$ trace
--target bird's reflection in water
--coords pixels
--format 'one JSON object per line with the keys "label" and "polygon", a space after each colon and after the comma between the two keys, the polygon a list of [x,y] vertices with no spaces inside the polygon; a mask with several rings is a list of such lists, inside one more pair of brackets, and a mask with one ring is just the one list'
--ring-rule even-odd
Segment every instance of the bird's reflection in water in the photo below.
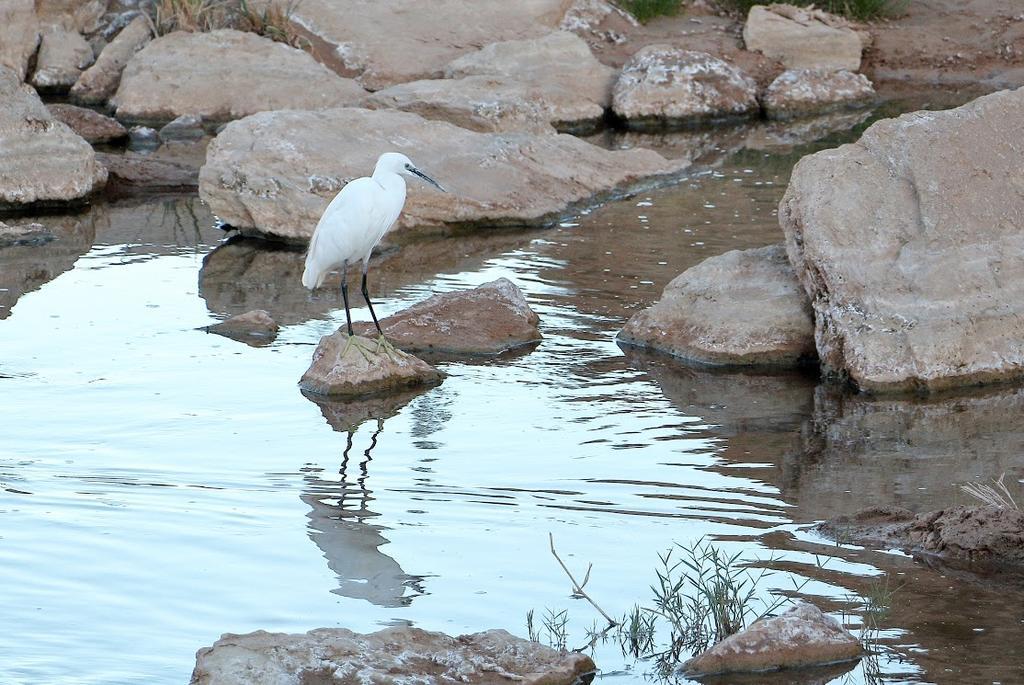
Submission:
{"label": "bird's reflection in water", "polygon": [[368,439],[368,446],[361,452],[354,446],[367,434],[358,435],[358,425],[350,424],[345,431],[346,443],[337,477],[328,476],[321,470],[309,471],[305,477],[307,485],[301,499],[311,507],[309,514],[309,536],[322,551],[330,569],[338,576],[339,586],[332,592],[347,597],[364,600],[383,607],[408,606],[415,597],[424,594],[424,577],[407,574],[395,559],[379,549],[390,541],[382,535],[386,527],[368,522],[379,515],[370,508],[375,498],[369,486],[369,467],[384,428],[384,418],[377,418],[375,427]]}

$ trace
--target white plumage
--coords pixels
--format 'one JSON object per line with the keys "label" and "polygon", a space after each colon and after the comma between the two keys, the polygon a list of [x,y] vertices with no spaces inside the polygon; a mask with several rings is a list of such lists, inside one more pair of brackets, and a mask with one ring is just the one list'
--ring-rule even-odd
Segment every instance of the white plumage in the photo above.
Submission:
{"label": "white plumage", "polygon": [[362,260],[362,292],[379,332],[380,328],[370,302],[366,284],[367,269],[372,250],[398,219],[406,198],[406,183],[403,175],[419,177],[443,191],[440,185],[415,167],[406,155],[390,152],[380,156],[371,177],[362,177],[349,182],[330,203],[320,219],[312,237],[306,257],[302,281],[306,288],[313,289],[321,286],[329,272],[339,268],[342,272],[342,292],[350,336],[352,332],[345,273],[349,264]]}

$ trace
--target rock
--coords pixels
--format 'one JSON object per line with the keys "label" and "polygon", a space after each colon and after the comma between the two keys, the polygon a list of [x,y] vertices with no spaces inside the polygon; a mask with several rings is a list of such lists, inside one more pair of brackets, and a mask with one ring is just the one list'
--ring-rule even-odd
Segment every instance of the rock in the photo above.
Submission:
{"label": "rock", "polygon": [[833,539],[860,544],[865,542],[896,546],[910,552],[936,555],[943,559],[987,566],[1009,564],[1016,566],[1024,566],[1024,511],[987,505],[983,506],[957,506],[916,515],[907,510],[893,507],[865,509],[853,515],[839,517],[816,527],[817,531]]}
{"label": "rock", "polygon": [[1015,255],[1024,254],[1024,193],[1020,180],[1024,149],[1016,140],[1005,141],[1001,133],[1009,123],[1024,118],[1024,89],[987,95],[954,110],[916,113],[874,123],[857,142],[804,157],[795,167],[779,211],[790,260],[815,306],[816,344],[824,373],[848,380],[865,391],[931,390],[1024,377],[1024,270]]}
{"label": "rock", "polygon": [[371,634],[358,634],[342,628],[323,628],[292,635],[259,631],[245,635],[224,634],[213,646],[199,649],[190,685],[278,685],[292,682],[313,683],[372,682],[378,685],[397,685],[413,681],[422,685],[440,685],[453,682],[474,683],[516,682],[522,685],[570,685],[596,668],[590,657],[576,652],[563,653],[537,643],[517,638],[502,630],[494,630],[455,637],[405,626],[388,628]]}
{"label": "rock", "polygon": [[571,32],[599,43],[614,44],[622,44],[628,41],[627,32],[637,29],[640,25],[631,14],[605,0],[572,0],[559,25],[560,29]]}
{"label": "rock", "polygon": [[55,239],[54,233],[40,223],[32,223],[17,225],[8,225],[0,220],[0,248],[21,245],[42,245]]}
{"label": "rock", "polygon": [[253,310],[243,314],[237,315],[219,323],[205,327],[203,330],[209,333],[213,333],[251,344],[269,344],[276,336],[279,329],[278,325],[265,310]]}
{"label": "rock", "polygon": [[762,105],[769,119],[781,119],[818,114],[841,108],[869,104],[876,94],[873,85],[866,76],[845,70],[835,71],[804,69],[792,69],[784,72],[769,85],[762,97]]}
{"label": "rock", "polygon": [[[380,320],[382,331],[394,345],[406,351],[436,353],[476,355],[494,355],[541,340],[542,336],[537,327],[540,319],[529,306],[519,288],[507,279],[501,278],[468,291],[454,292],[435,295],[394,315]],[[370,323],[357,325],[355,333],[372,337],[377,329]]]}
{"label": "rock", "polygon": [[75,31],[68,31],[58,26],[53,26],[42,33],[36,66],[31,82],[38,90],[65,91],[71,88],[79,78],[83,70],[91,65],[94,60],[92,49],[82,36]]}
{"label": "rock", "polygon": [[48,104],[47,108],[55,119],[64,123],[87,141],[94,144],[111,142],[122,139],[128,136],[128,131],[117,121],[94,110],[63,103]]}
{"label": "rock", "polygon": [[0,6],[0,69],[5,68],[12,70],[21,82],[25,79],[30,59],[36,51],[39,41],[38,19],[35,13],[33,0],[5,0]]}
{"label": "rock", "polygon": [[448,64],[445,69],[445,78],[452,79],[470,76],[489,76],[518,81],[561,94],[562,100],[589,104],[604,110],[610,107],[612,88],[617,76],[613,69],[602,64],[595,58],[584,40],[569,31],[556,31],[539,38],[498,42],[462,56]]}
{"label": "rock", "polygon": [[182,114],[164,126],[159,131],[159,137],[162,142],[181,141],[192,141],[200,139],[205,135],[202,118],[198,115],[192,114]]}
{"label": "rock", "polygon": [[647,150],[606,151],[569,135],[481,134],[404,112],[344,108],[317,112],[283,111],[261,113],[229,124],[208,147],[207,161],[200,173],[200,195],[223,221],[238,228],[253,228],[281,239],[307,241],[327,204],[348,180],[369,174],[379,153],[399,148],[449,190],[446,194],[416,182],[408,183],[408,198],[398,226],[545,224],[574,204],[655,177],[677,173],[684,167]]}
{"label": "rock", "polygon": [[462,0],[435,0],[427,4],[417,0],[380,0],[370,3],[359,0],[305,0],[289,7],[292,21],[314,37],[313,43],[324,46],[318,55],[338,73],[355,76],[365,88],[375,91],[408,81],[441,78],[446,65],[454,59],[476,48],[498,41],[537,38],[556,29],[564,13],[564,0],[529,0],[513,3],[502,0],[475,0],[470,13]]}
{"label": "rock", "polygon": [[760,52],[769,57],[780,60],[787,69],[818,69],[859,71],[864,39],[840,18],[820,10],[801,8],[783,4],[774,4],[769,6],[754,5],[750,10],[743,30],[743,38],[748,50]]}
{"label": "rock", "polygon": [[758,249],[735,250],[708,259],[689,269],[668,284],[660,301],[651,307],[632,316],[616,338],[622,343],[651,348],[699,363],[721,365],[797,366],[815,358],[814,325],[810,304],[787,259],[784,246],[777,245]]}
{"label": "rock", "polygon": [[134,126],[129,129],[129,148],[135,150],[153,150],[159,147],[161,143],[158,131],[150,127],[144,126]]}
{"label": "rock", "polygon": [[81,200],[106,182],[106,169],[96,161],[92,147],[63,123],[55,120],[32,88],[21,83],[16,73],[0,66],[0,174],[0,207],[21,207],[34,204],[61,204]]}
{"label": "rock", "polygon": [[85,71],[71,89],[70,93],[73,100],[83,104],[104,104],[117,91],[122,73],[131,58],[149,42],[152,38],[150,25],[146,17],[139,16],[126,26],[110,43],[105,46],[93,65]]}
{"label": "rock", "polygon": [[358,396],[382,393],[423,385],[435,385],[441,382],[443,375],[431,366],[417,358],[400,350],[387,350],[379,347],[378,341],[356,336],[350,338],[343,327],[333,334],[323,337],[314,352],[312,364],[302,377],[299,384],[303,391],[326,396]]}
{"label": "rock", "polygon": [[320,109],[355,104],[367,94],[354,80],[339,77],[303,51],[252,33],[223,29],[204,33],[174,32],[152,41],[129,62],[111,104],[116,107],[118,119],[148,124],[165,123],[183,114],[199,115],[206,122],[224,122],[258,112],[282,109]]}
{"label": "rock", "polygon": [[97,153],[97,160],[108,169],[110,186],[117,188],[127,186],[134,189],[144,189],[148,191],[185,190],[197,189],[199,167],[182,162],[160,158],[151,154],[142,154],[128,151],[123,154]]}
{"label": "rock", "polygon": [[737,672],[755,672],[829,664],[859,659],[863,654],[862,643],[834,618],[824,614],[812,604],[800,602],[781,615],[758,620],[746,629],[725,639],[683,665],[683,673],[688,677]]}
{"label": "rock", "polygon": [[653,129],[688,125],[752,115],[758,111],[756,82],[739,69],[707,53],[683,50],[666,45],[651,45],[640,50],[626,63],[614,87],[612,107],[615,114],[624,120],[626,127],[634,129]]}

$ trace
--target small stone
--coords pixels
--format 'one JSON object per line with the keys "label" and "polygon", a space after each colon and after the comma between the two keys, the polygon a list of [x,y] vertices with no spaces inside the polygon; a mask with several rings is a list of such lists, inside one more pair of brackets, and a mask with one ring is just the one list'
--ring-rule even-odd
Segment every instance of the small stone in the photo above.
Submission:
{"label": "small stone", "polygon": [[769,85],[762,97],[762,105],[769,119],[781,119],[825,113],[832,110],[869,104],[875,96],[873,85],[866,76],[845,70],[833,71],[817,69],[786,70]]}
{"label": "small stone", "polygon": [[834,618],[824,614],[812,604],[801,602],[779,616],[758,620],[746,629],[721,641],[702,654],[686,662],[681,669],[686,677],[695,677],[724,673],[755,672],[829,664],[859,659],[863,652],[862,643]]}
{"label": "small stone", "polygon": [[397,685],[414,682],[423,685],[516,683],[520,685],[574,685],[593,673],[596,668],[591,658],[578,652],[564,652],[513,636],[503,630],[494,630],[455,637],[401,625],[368,634],[359,634],[342,628],[323,628],[292,635],[259,631],[245,635],[224,634],[213,646],[199,649],[190,683],[194,685],[280,685],[284,683],[323,683],[364,682],[379,685]]}
{"label": "small stone", "polygon": [[211,333],[250,343],[257,342],[267,344],[275,338],[279,329],[278,325],[270,315],[264,310],[254,310],[232,317],[220,323],[208,326],[204,330]]}
{"label": "small stone", "polygon": [[715,365],[797,366],[815,359],[814,322],[810,304],[787,258],[784,245],[731,252],[707,259],[683,273],[667,286],[661,299],[651,307],[632,316],[617,337],[621,343],[654,349],[697,363]]}
{"label": "small stone", "polygon": [[47,104],[48,109],[55,119],[64,123],[87,141],[93,144],[110,142],[122,139],[128,136],[128,130],[113,118],[104,115],[91,109],[63,103]]}
{"label": "small stone", "polygon": [[154,128],[143,126],[133,126],[129,131],[129,148],[133,150],[153,150],[159,147],[161,143],[158,132]]}
{"label": "small stone", "polygon": [[640,50],[625,64],[613,91],[612,110],[632,129],[654,129],[675,127],[753,115],[759,110],[756,82],[738,68],[706,53],[679,49],[668,45],[651,45]]}
{"label": "small stone", "polygon": [[839,17],[817,9],[798,8],[791,5],[774,4],[767,7],[755,4],[750,10],[743,30],[743,38],[748,50],[760,52],[768,57],[779,60],[789,69],[818,69],[859,71],[864,39]]}
{"label": "small stone", "polygon": [[123,71],[133,55],[144,47],[152,38],[150,25],[145,16],[138,16],[122,29],[112,41],[104,47],[93,65],[83,73],[70,91],[71,97],[78,102],[85,104],[104,104],[116,92]]}
{"label": "small stone", "polygon": [[200,139],[205,135],[203,127],[203,121],[201,116],[194,114],[182,114],[161,128],[159,132],[159,137],[163,142],[178,141],[192,141]]}
{"label": "small stone", "polygon": [[418,358],[394,348],[388,348],[379,341],[357,336],[349,336],[344,327],[333,334],[323,337],[314,352],[311,366],[303,375],[299,383],[301,389],[311,393],[330,396],[357,396],[383,393],[421,385],[437,385],[443,378],[443,374]]}
{"label": "small stone", "polygon": [[[539,318],[528,305],[520,289],[507,279],[501,278],[470,290],[435,295],[380,322],[384,334],[392,343],[406,351],[474,355],[494,355],[538,341],[543,337],[538,329]],[[373,323],[356,325],[356,334],[371,335],[376,331]]]}
{"label": "small stone", "polygon": [[83,70],[90,66],[94,60],[92,49],[83,37],[76,31],[68,31],[58,26],[52,26],[42,34],[35,71],[32,77],[32,83],[38,90],[60,91],[70,89],[79,78]]}

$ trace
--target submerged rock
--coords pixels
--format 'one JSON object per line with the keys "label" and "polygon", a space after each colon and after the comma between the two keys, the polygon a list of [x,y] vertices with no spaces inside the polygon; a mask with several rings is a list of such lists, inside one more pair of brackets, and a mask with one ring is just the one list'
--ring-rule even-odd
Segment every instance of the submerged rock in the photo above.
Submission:
{"label": "submerged rock", "polygon": [[815,528],[824,535],[845,542],[863,543],[868,542],[900,547],[906,551],[936,555],[945,560],[987,566],[1009,564],[1024,568],[1024,511],[987,505],[983,506],[957,506],[916,515],[907,510],[895,507],[866,509],[849,516],[838,517]]}
{"label": "submerged rock", "polygon": [[303,51],[252,33],[223,29],[204,33],[176,32],[154,39],[128,62],[113,102],[119,119],[150,124],[168,122],[183,114],[197,115],[207,122],[228,121],[261,111],[284,109],[319,109],[355,104],[367,93],[352,80],[339,77]]}
{"label": "submerged rock", "polygon": [[859,659],[863,652],[862,643],[834,618],[823,613],[811,604],[800,602],[779,616],[758,620],[746,629],[725,639],[683,665],[683,673],[688,677],[737,672],[755,672],[829,664]]}
{"label": "submerged rock", "polygon": [[173,190],[192,190],[198,187],[198,167],[184,162],[161,158],[153,154],[143,154],[129,151],[122,154],[97,153],[97,160],[108,169],[109,185],[122,189],[126,186],[134,190],[143,189],[148,191]]}
{"label": "submerged rock", "polygon": [[122,29],[112,41],[104,47],[93,65],[83,72],[70,91],[72,99],[83,104],[104,104],[117,91],[122,73],[132,56],[146,45],[152,38],[150,23],[146,17],[138,16]]}
{"label": "submerged rock", "polygon": [[494,630],[455,637],[408,627],[393,627],[369,634],[360,634],[338,628],[323,628],[292,635],[259,631],[245,635],[226,634],[210,647],[199,649],[190,685],[278,685],[288,682],[336,684],[351,682],[372,682],[378,685],[397,685],[414,681],[423,685],[440,685],[455,682],[484,685],[499,682],[515,682],[524,685],[572,685],[595,669],[593,661],[585,655],[574,652],[563,653],[542,645],[515,637],[503,630]]}
{"label": "submerged rock", "polygon": [[650,308],[632,316],[617,337],[621,343],[655,349],[698,363],[720,365],[797,366],[815,358],[813,317],[809,302],[787,259],[784,246],[777,245],[758,249],[736,250],[706,260],[684,272],[666,286],[662,299]]}
{"label": "submerged rock", "polygon": [[769,6],[754,5],[750,10],[743,30],[743,38],[748,50],[760,52],[768,57],[780,60],[788,69],[818,69],[859,71],[864,39],[841,18],[821,10],[796,7],[784,4],[773,4]]}
{"label": "submerged rock", "polygon": [[[519,288],[507,279],[501,278],[468,291],[454,292],[435,295],[394,315],[380,320],[383,332],[392,343],[406,351],[474,355],[494,355],[538,341],[543,337],[538,329],[539,318],[529,306]],[[356,326],[356,333],[363,335],[373,335],[377,329],[370,323]]]}
{"label": "submerged rock", "polygon": [[21,82],[27,75],[29,62],[39,43],[39,28],[33,0],[5,0],[0,6],[0,71],[4,68],[11,70]]}
{"label": "submerged rock", "polygon": [[159,130],[159,137],[162,142],[185,141],[193,141],[201,139],[205,134],[203,126],[203,120],[201,116],[194,114],[182,114],[171,121]]}
{"label": "submerged rock", "polygon": [[55,236],[53,232],[41,224],[37,223],[16,224],[10,225],[0,221],[0,248],[21,245],[40,245],[54,240]]}
{"label": "submerged rock", "polygon": [[53,103],[46,106],[54,118],[66,124],[76,133],[90,143],[104,143],[122,139],[128,136],[128,130],[113,118],[104,115],[91,109],[63,103]]}
{"label": "submerged rock", "polygon": [[133,150],[156,150],[161,144],[159,133],[155,128],[145,126],[132,126],[129,130],[129,148]]}
{"label": "submerged rock", "polygon": [[79,78],[83,70],[90,66],[94,61],[93,49],[77,31],[69,31],[57,26],[52,26],[42,34],[35,71],[32,76],[32,83],[38,90],[65,91],[71,88]]}
{"label": "submerged rock", "polygon": [[97,163],[92,147],[63,123],[55,119],[31,87],[22,84],[15,73],[0,66],[0,207],[21,207],[34,204],[52,205],[80,201],[106,182],[105,167]]}
{"label": "submerged rock", "polygon": [[831,71],[816,69],[786,70],[770,84],[762,96],[762,105],[769,119],[783,119],[822,113],[830,110],[867,104],[875,97],[874,86],[866,76],[845,70]]}
{"label": "submerged rock", "polygon": [[1019,175],[1024,164],[1024,146],[1004,137],[1010,123],[1024,120],[1024,89],[990,94],[954,110],[912,113],[873,124],[856,143],[804,157],[795,167],[779,211],[790,260],[815,308],[816,345],[825,373],[848,379],[863,391],[931,390],[1024,377],[1024,272],[1018,255],[1024,254],[1024,204]]}
{"label": "submerged rock", "polygon": [[248,312],[234,316],[222,322],[205,327],[206,331],[251,344],[268,344],[275,338],[279,329],[278,325],[265,310],[253,310]]}
{"label": "submerged rock", "polygon": [[380,153],[398,148],[447,188],[447,194],[410,179],[406,204],[398,223],[399,227],[482,224],[487,226],[545,224],[576,203],[656,177],[677,173],[686,163],[674,163],[649,150],[607,151],[569,135],[492,134],[478,133],[404,112],[343,108],[334,110],[265,112],[228,124],[208,148],[207,161],[200,172],[200,195],[224,222],[240,228],[253,228],[278,238],[308,241],[324,209],[348,180],[370,174]]}
{"label": "submerged rock", "polygon": [[756,114],[758,110],[756,82],[736,67],[706,53],[679,49],[668,45],[651,45],[640,50],[626,63],[614,87],[612,107],[616,115],[623,119],[629,128],[640,129],[671,127],[746,116]]}
{"label": "submerged rock", "polygon": [[319,395],[334,396],[356,396],[376,394],[423,385],[437,385],[443,378],[443,374],[425,362],[400,350],[383,347],[378,341],[356,336],[350,337],[344,327],[333,334],[323,337],[314,352],[312,363],[299,381],[301,390]]}

